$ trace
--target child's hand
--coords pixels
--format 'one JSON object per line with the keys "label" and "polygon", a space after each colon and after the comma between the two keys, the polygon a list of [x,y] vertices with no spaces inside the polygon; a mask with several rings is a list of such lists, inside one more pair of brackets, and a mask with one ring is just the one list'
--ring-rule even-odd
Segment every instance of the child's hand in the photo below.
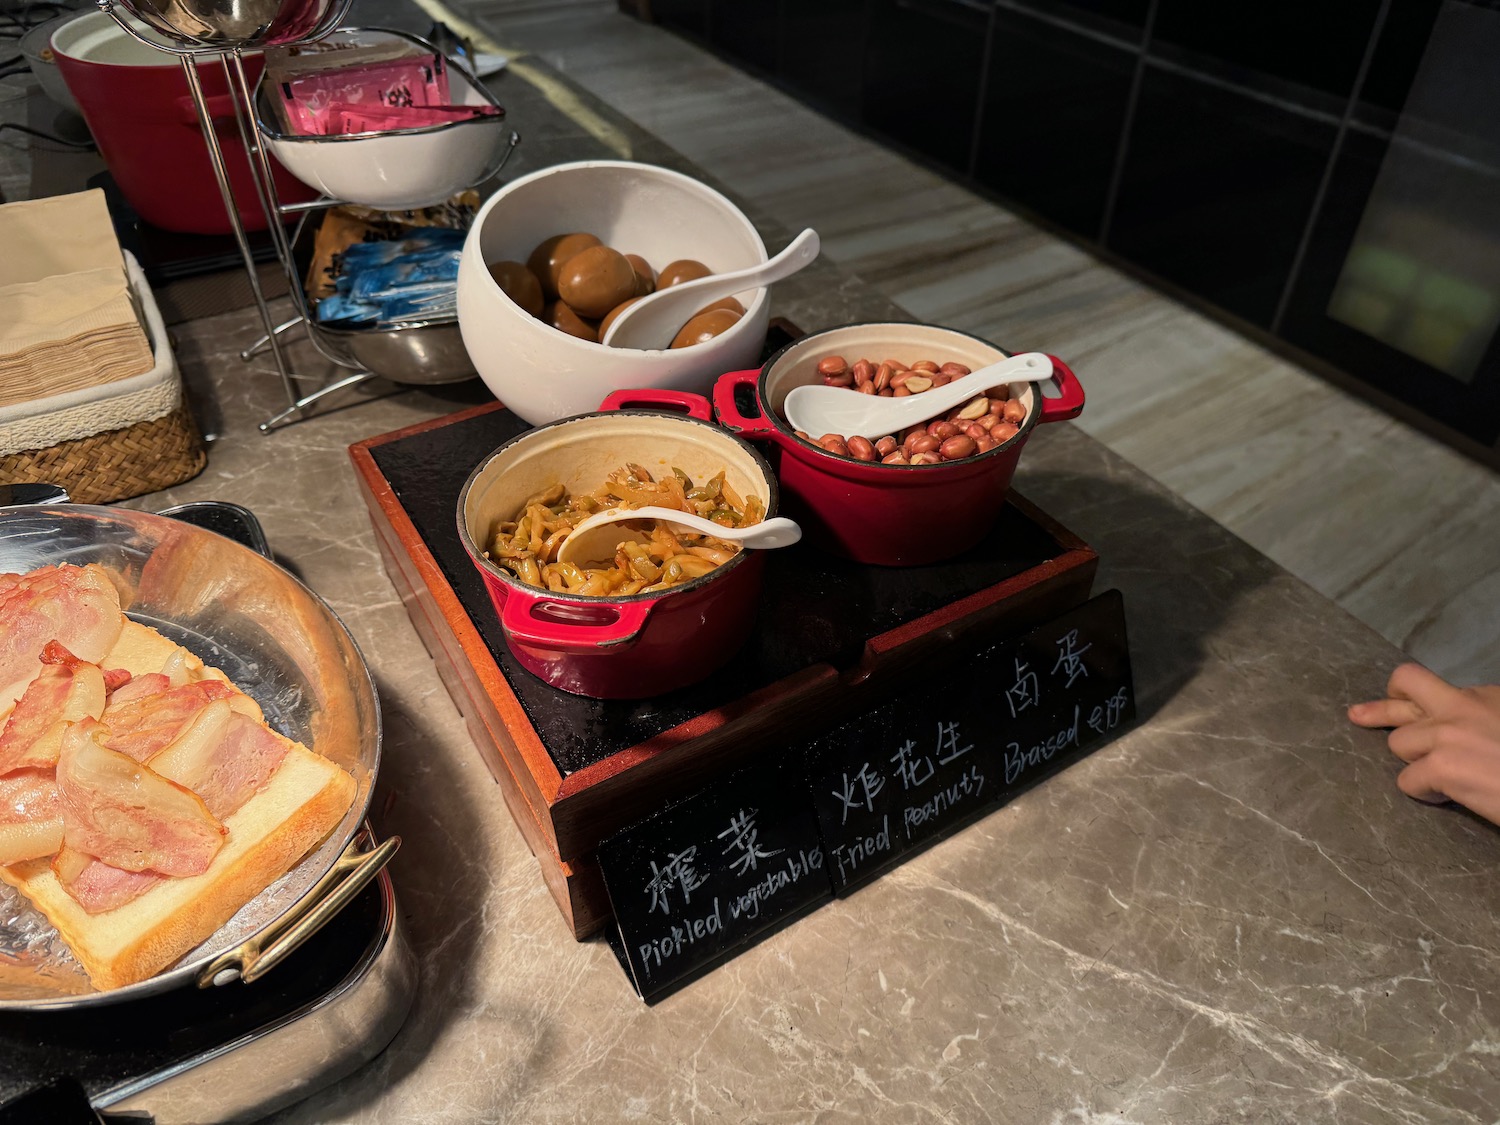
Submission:
{"label": "child's hand", "polygon": [[1356,724],[1371,728],[1392,727],[1388,740],[1389,748],[1409,765],[1398,775],[1398,786],[1411,797],[1430,802],[1451,800],[1500,825],[1500,686],[1490,685],[1458,689],[1418,664],[1407,663],[1394,669],[1387,688],[1389,698],[1350,706],[1348,716]]}

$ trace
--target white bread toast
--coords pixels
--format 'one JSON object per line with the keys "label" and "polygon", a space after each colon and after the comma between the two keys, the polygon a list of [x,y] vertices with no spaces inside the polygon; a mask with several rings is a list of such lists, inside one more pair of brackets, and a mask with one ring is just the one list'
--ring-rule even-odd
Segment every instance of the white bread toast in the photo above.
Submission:
{"label": "white bread toast", "polygon": [[203,661],[156,630],[127,618],[116,642],[99,664],[102,669],[121,668],[131,671],[134,676],[160,670],[175,655],[180,654],[191,680],[216,679],[232,686],[231,681],[222,671],[207,665]]}
{"label": "white bread toast", "polygon": [[[166,879],[126,904],[91,916],[61,886],[46,859],[0,867],[0,879],[16,888],[49,919],[100,990],[125,986],[156,974],[205,941],[249,900],[295,865],[340,823],[355,798],[357,784],[345,770],[299,744],[282,738],[289,750],[265,787],[224,820],[229,835],[208,869],[198,876]],[[186,651],[150,628],[130,621],[101,667],[130,669],[136,675],[157,671],[172,654]],[[186,654],[190,679],[215,678],[228,682],[221,672]]]}

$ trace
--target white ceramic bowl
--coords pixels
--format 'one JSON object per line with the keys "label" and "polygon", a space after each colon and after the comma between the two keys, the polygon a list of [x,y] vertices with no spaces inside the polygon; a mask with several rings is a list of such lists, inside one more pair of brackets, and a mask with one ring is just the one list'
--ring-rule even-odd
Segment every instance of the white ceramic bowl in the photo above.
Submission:
{"label": "white ceramic bowl", "polygon": [[46,96],[58,105],[76,114],[81,114],[81,110],[57,67],[51,46],[51,40],[54,32],[83,13],[67,12],[31,29],[20,38],[19,47]]}
{"label": "white ceramic bowl", "polygon": [[[270,95],[263,82],[257,92],[258,125],[270,151],[295,177],[331,198],[383,210],[414,209],[440,203],[493,177],[506,154],[511,132],[503,114],[454,122],[418,129],[339,136],[301,136],[283,132],[268,102]],[[458,66],[447,65],[451,98],[456,105],[499,106],[493,97]],[[420,44],[421,40],[395,32],[373,29],[351,29],[334,33],[329,40],[365,43],[397,38]]]}
{"label": "white ceramic bowl", "polygon": [[553,166],[516,180],[492,196],[479,211],[464,247],[458,281],[458,317],[465,345],[475,367],[491,391],[517,415],[533,425],[595,410],[608,394],[622,389],[665,388],[706,394],[720,373],[759,365],[769,316],[769,295],[764,288],[738,295],[747,313],[725,333],[705,343],[677,350],[615,349],[569,336],[528,315],[504,294],[488,272],[487,263],[502,260],[526,261],[537,244],[556,234],[586,231],[623,253],[640,254],[657,270],[677,259],[698,259],[716,273],[755,266],[769,257],[760,236],[742,212],[724,196],[690,177],[653,165],[612,161],[590,161]]}

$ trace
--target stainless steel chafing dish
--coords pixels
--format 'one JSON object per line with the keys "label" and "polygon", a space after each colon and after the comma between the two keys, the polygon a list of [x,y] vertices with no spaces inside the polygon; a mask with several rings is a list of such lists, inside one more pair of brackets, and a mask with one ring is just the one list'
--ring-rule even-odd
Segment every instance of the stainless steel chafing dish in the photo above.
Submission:
{"label": "stainless steel chafing dish", "polygon": [[52,1008],[106,1004],[162,992],[193,981],[203,987],[262,976],[359,892],[396,851],[398,837],[363,851],[356,839],[365,820],[380,759],[381,719],[373,681],[353,638],[327,605],[280,566],[238,543],[201,528],[163,516],[124,509],[59,505],[0,508],[0,571],[18,573],[61,562],[103,565],[116,581],[126,615],[160,631],[221,670],[261,705],[269,724],[346,768],[357,781],[357,796],[342,821],[321,846],[247,904],[207,941],[154,978],[120,989],[96,992],[51,925],[9,886],[0,886],[0,1008]]}

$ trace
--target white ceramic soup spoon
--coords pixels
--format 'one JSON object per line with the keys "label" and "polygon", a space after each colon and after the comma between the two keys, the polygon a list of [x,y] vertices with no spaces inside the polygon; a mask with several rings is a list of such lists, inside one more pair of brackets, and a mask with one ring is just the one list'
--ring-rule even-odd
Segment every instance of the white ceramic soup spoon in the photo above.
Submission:
{"label": "white ceramic soup spoon", "polygon": [[600,342],[607,346],[645,350],[666,349],[677,334],[697,311],[723,298],[770,284],[794,274],[815,260],[820,250],[819,236],[811,229],[805,229],[782,251],[764,263],[746,269],[715,275],[677,284],[640,298],[617,316]]}
{"label": "white ceramic soup spoon", "polygon": [[793,520],[783,517],[773,517],[745,528],[730,528],[701,517],[666,507],[648,506],[634,509],[614,508],[605,510],[588,517],[574,528],[559,546],[557,561],[579,564],[613,559],[620,542],[629,541],[647,542],[649,534],[633,528],[614,526],[625,521],[653,519],[694,532],[740,543],[744,547],[762,549],[790,546],[801,539],[801,529]]}
{"label": "white ceramic soup spoon", "polygon": [[1042,353],[1022,353],[955,379],[946,385],[903,397],[887,397],[857,393],[847,388],[813,385],[796,387],[784,399],[783,414],[794,429],[807,433],[814,440],[825,434],[838,434],[846,438],[857,435],[872,439],[897,433],[903,429],[938,416],[996,386],[1013,382],[1029,382],[1049,379],[1053,370],[1051,358]]}

